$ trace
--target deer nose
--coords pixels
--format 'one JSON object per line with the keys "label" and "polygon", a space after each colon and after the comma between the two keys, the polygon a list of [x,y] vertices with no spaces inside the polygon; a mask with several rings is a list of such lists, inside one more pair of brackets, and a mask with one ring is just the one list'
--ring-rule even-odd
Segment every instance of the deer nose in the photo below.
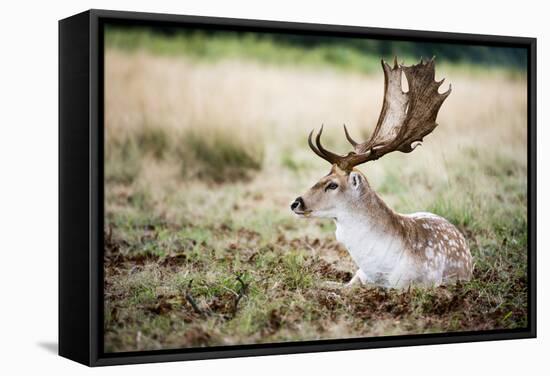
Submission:
{"label": "deer nose", "polygon": [[299,197],[294,200],[294,201],[290,206],[291,210],[294,210],[299,209],[304,207],[304,202],[302,198],[300,197]]}

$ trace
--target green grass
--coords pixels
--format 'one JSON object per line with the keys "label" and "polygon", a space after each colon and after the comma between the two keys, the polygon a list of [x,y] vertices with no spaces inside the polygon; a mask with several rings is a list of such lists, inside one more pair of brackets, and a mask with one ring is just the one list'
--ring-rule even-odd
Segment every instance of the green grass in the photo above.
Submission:
{"label": "green grass", "polygon": [[[218,131],[210,134],[199,133],[195,131],[189,131],[184,134],[179,144],[181,153],[182,169],[183,176],[195,176],[200,179],[220,183],[227,181],[232,181],[241,180],[249,178],[251,173],[260,169],[262,165],[263,153],[263,148],[259,145],[247,145],[237,140],[227,132]],[[191,158],[184,157],[191,154]]]}

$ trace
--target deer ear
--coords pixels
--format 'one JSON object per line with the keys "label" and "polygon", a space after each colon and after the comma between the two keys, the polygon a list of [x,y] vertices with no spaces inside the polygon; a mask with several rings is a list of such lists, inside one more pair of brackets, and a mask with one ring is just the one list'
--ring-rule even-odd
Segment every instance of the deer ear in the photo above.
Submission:
{"label": "deer ear", "polygon": [[355,190],[360,190],[364,184],[364,180],[363,176],[359,173],[352,171],[349,175],[348,180],[351,187]]}

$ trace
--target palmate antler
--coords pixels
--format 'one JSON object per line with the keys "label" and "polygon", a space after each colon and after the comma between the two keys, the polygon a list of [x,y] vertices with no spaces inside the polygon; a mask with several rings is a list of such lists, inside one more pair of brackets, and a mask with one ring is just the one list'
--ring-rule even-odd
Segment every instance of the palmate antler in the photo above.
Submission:
{"label": "palmate antler", "polygon": [[[435,82],[434,58],[427,61],[421,60],[419,64],[408,66],[398,65],[395,58],[393,68],[382,60],[385,80],[384,99],[382,109],[375,129],[368,141],[360,143],[353,140],[344,124],[345,137],[355,149],[344,156],[338,155],[324,148],[320,140],[323,128],[322,126],[315,139],[316,146],[312,141],[313,130],[309,135],[308,142],[310,147],[317,155],[345,171],[351,171],[354,166],[377,159],[390,152],[397,151],[408,153],[415,149],[422,142],[424,137],[433,131],[437,125],[436,120],[437,114],[442,104],[451,92],[451,85],[445,93],[441,94],[437,91],[445,79]],[[408,83],[409,91],[405,93],[402,90],[401,82],[402,72],[404,72]]]}

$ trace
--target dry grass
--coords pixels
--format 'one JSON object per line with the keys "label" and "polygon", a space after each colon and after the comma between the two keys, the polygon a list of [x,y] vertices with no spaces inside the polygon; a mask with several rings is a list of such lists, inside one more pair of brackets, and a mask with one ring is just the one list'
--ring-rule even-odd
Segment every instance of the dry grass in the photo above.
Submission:
{"label": "dry grass", "polygon": [[[365,287],[346,292],[320,288],[322,280],[344,281],[355,271],[352,261],[334,239],[332,222],[294,219],[287,204],[328,171],[328,165],[309,150],[305,139],[311,129],[325,123],[327,146],[346,152],[341,123],[345,123],[356,137],[365,137],[376,121],[382,101],[383,74],[367,75],[320,67],[279,67],[235,59],[203,63],[181,57],[157,57],[143,52],[129,53],[112,49],[106,51],[105,90],[106,158],[106,230],[109,234],[106,246],[105,345],[108,352],[148,349],[480,329],[511,328],[526,325],[526,80],[520,76],[499,75],[478,67],[474,76],[457,69],[438,69],[437,74],[453,84],[453,92],[441,110],[436,131],[412,154],[395,154],[363,167],[372,185],[391,206],[404,213],[429,209],[450,219],[467,234],[477,267],[473,282],[455,287],[402,292]],[[234,313],[233,305],[243,286],[235,278],[240,274],[248,287]],[[198,312],[184,296],[187,292],[197,302]]]}

